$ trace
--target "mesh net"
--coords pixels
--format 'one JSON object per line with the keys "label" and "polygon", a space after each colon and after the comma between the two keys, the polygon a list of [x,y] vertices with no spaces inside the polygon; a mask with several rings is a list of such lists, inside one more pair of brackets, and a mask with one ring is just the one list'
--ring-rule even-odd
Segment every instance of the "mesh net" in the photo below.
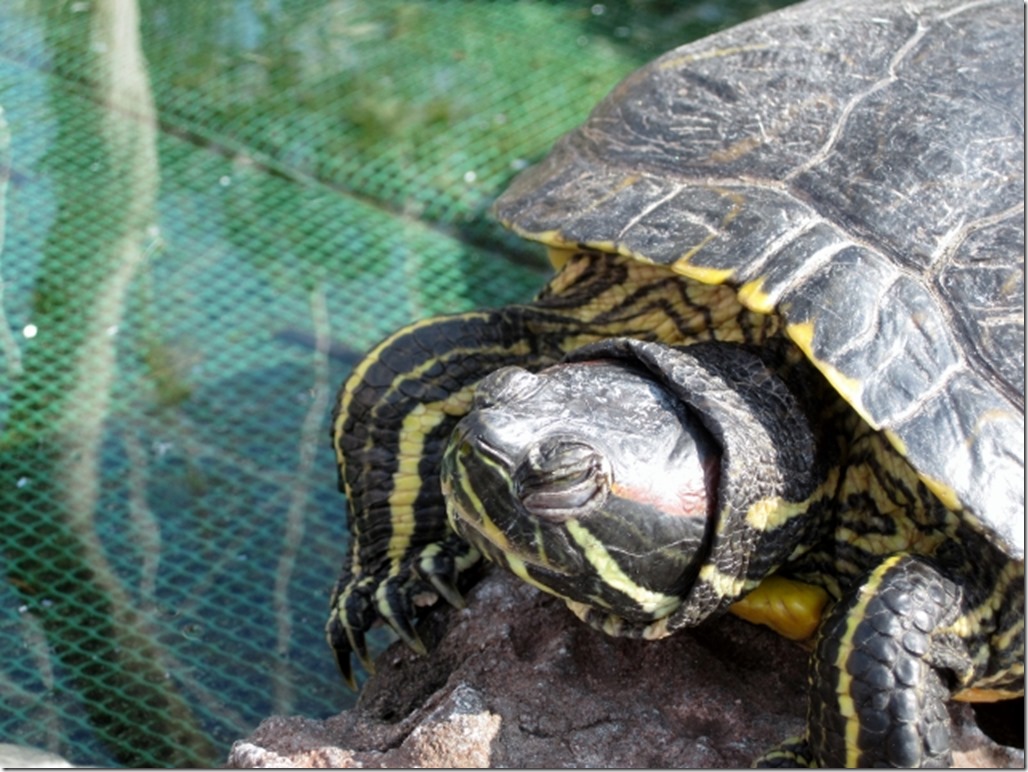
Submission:
{"label": "mesh net", "polygon": [[328,594],[346,547],[344,501],[338,492],[326,428],[334,392],[365,347],[412,318],[528,299],[544,280],[541,256],[488,221],[487,206],[515,172],[541,155],[625,74],[662,50],[768,9],[767,3],[628,3],[303,0],[104,0],[64,2],[6,0],[0,7],[0,150],[4,169],[0,266],[0,518],[6,581],[0,588],[0,742],[42,747],[86,765],[170,766],[219,764],[232,743],[273,712],[326,717],[352,704],[322,637]]}

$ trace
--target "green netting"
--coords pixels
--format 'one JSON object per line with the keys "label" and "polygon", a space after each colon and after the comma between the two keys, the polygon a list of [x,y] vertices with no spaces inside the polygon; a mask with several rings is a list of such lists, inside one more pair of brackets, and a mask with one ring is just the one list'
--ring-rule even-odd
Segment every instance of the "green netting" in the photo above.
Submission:
{"label": "green netting", "polygon": [[623,75],[663,49],[767,9],[766,4],[527,2],[276,0],[6,0],[0,7],[0,152],[6,169],[0,278],[0,516],[6,582],[0,588],[0,741],[49,749],[83,765],[217,765],[232,743],[273,712],[327,717],[352,703],[322,638],[327,596],[346,546],[344,501],[337,491],[326,426],[334,392],[362,351],[397,326],[426,315],[527,299],[543,281],[540,257],[488,221],[487,206],[516,171],[537,158]]}

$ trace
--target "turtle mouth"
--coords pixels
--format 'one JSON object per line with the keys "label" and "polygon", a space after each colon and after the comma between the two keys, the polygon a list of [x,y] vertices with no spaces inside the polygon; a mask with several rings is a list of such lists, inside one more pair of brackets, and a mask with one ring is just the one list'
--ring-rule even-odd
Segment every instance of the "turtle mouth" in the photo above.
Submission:
{"label": "turtle mouth", "polygon": [[512,456],[480,434],[476,434],[472,439],[467,431],[461,431],[462,427],[458,425],[451,442],[461,448],[460,455],[465,456],[471,453],[479,454],[489,461],[496,469],[508,469],[513,467],[515,462]]}

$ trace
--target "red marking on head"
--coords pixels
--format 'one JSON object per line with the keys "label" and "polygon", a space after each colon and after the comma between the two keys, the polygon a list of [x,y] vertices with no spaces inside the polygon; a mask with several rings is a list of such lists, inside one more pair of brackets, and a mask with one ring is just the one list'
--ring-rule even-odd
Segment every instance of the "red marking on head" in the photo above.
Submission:
{"label": "red marking on head", "polygon": [[639,480],[628,483],[613,482],[612,489],[613,494],[625,499],[649,505],[666,514],[679,517],[695,517],[706,518],[712,515],[717,504],[720,473],[720,457],[707,457],[703,463],[703,479],[690,478],[658,481],[658,484],[652,484],[647,480]]}

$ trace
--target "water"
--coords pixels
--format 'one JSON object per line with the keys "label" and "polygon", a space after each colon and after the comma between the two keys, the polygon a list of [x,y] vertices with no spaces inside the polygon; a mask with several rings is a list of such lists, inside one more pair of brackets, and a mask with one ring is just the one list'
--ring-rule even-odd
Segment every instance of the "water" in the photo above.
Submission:
{"label": "water", "polygon": [[623,75],[665,48],[767,8],[763,4],[589,3],[358,2],[354,0],[102,0],[63,2],[9,0],[0,7],[0,153],[9,171],[0,203],[0,520],[6,581],[0,588],[0,742],[36,746],[89,766],[204,766],[222,764],[230,745],[273,712],[325,717],[353,704],[322,637],[328,594],[346,548],[345,511],[326,434],[335,391],[362,351],[404,322],[424,315],[527,299],[544,279],[540,256],[503,233],[487,218],[487,205],[515,172],[539,156]]}

